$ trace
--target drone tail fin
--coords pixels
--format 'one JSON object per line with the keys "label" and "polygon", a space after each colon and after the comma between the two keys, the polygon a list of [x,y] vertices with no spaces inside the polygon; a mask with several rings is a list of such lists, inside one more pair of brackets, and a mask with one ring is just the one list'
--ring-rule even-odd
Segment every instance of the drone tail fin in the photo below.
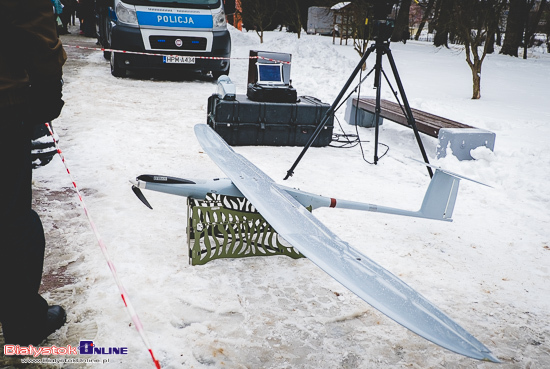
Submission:
{"label": "drone tail fin", "polygon": [[492,186],[486,184],[447,170],[438,166],[412,159],[412,160],[431,167],[436,170],[425,195],[420,211],[421,216],[433,219],[452,221],[452,215],[457,196],[460,179],[464,179],[484,186],[492,188]]}
{"label": "drone tail fin", "polygon": [[424,217],[441,220],[451,220],[457,196],[459,186],[460,178],[448,172],[437,169],[436,170],[433,177],[426,192],[420,211],[419,211]]}

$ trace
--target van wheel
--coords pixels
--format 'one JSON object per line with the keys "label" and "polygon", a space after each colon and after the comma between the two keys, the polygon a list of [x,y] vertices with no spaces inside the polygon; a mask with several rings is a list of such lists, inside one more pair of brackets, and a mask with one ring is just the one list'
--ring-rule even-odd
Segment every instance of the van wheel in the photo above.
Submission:
{"label": "van wheel", "polygon": [[220,76],[225,75],[229,75],[230,69],[230,65],[228,65],[228,67],[226,71],[212,71],[212,75],[214,80],[217,80]]}
{"label": "van wheel", "polygon": [[111,74],[115,77],[125,77],[126,75],[126,69],[121,67],[119,67],[118,62],[119,58],[115,52],[111,52],[110,59]]}
{"label": "van wheel", "polygon": [[110,60],[111,54],[111,52],[109,51],[103,51],[103,55],[105,60]]}

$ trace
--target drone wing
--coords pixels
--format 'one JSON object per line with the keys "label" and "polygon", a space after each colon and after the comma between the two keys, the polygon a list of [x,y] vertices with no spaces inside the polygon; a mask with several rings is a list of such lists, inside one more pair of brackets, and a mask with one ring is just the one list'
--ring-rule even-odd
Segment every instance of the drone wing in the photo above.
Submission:
{"label": "drone wing", "polygon": [[391,273],[341,240],[290,195],[282,189],[268,176],[241,155],[236,153],[219,135],[205,124],[195,125],[195,134],[203,149],[279,234],[325,272],[375,308],[413,332],[432,342],[452,351],[475,359],[499,362],[485,346],[417,292]]}

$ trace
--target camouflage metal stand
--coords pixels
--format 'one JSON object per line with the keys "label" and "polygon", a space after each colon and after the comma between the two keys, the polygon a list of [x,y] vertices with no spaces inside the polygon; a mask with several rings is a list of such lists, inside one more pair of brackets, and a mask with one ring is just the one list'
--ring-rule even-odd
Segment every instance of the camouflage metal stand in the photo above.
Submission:
{"label": "camouflage metal stand", "polygon": [[208,194],[205,200],[200,200],[188,198],[188,224],[187,228],[189,259],[191,265],[202,265],[214,259],[227,258],[239,258],[257,256],[285,255],[295,259],[305,257],[290,245],[284,245],[285,242],[256,210],[247,199],[213,194]]}

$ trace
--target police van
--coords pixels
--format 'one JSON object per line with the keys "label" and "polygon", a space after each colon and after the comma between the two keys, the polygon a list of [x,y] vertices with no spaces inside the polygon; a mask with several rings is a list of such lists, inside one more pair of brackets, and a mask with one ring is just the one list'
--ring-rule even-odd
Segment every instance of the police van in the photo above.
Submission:
{"label": "police van", "polygon": [[[214,78],[229,74],[230,60],[221,58],[229,58],[231,51],[231,41],[227,26],[226,17],[222,0],[103,0],[96,3],[97,26],[98,38],[103,48],[145,53],[141,54],[104,51],[104,57],[110,60],[111,72],[113,76],[124,77],[127,70],[139,70],[152,69],[211,73]],[[147,54],[163,54],[161,56]]]}

